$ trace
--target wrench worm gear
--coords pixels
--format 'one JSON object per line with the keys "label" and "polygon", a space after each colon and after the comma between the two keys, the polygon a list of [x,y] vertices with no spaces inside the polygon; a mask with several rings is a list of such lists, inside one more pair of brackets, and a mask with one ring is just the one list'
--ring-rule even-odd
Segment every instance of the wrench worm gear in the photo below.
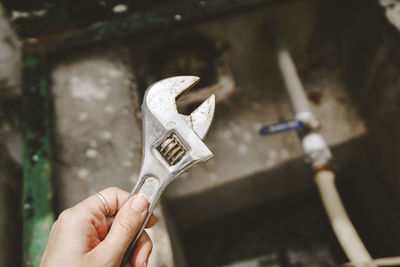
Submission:
{"label": "wrench worm gear", "polygon": [[186,154],[187,150],[176,134],[172,133],[157,147],[157,149],[168,163],[168,164],[172,166],[173,165],[181,159],[182,159],[185,154]]}

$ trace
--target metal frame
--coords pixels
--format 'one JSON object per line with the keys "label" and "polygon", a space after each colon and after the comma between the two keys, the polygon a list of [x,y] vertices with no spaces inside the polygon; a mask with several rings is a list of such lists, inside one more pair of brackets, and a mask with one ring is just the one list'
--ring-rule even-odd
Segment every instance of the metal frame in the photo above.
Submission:
{"label": "metal frame", "polygon": [[23,145],[23,256],[24,266],[40,266],[41,256],[46,245],[51,226],[54,220],[54,215],[52,205],[51,174],[51,147],[50,128],[51,120],[50,116],[51,112],[48,72],[43,58],[36,56],[26,54],[23,67],[23,92],[24,96],[23,103],[23,128],[24,132]]}

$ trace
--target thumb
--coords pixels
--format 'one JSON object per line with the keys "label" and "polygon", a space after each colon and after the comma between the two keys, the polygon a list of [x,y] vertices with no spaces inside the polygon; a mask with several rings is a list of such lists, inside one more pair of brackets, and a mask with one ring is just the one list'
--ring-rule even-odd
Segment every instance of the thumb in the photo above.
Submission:
{"label": "thumb", "polygon": [[144,221],[149,203],[144,195],[140,194],[141,195],[136,195],[126,201],[117,214],[114,220],[109,232],[105,238],[96,248],[101,256],[110,256],[112,260],[121,261],[129,245],[137,233]]}

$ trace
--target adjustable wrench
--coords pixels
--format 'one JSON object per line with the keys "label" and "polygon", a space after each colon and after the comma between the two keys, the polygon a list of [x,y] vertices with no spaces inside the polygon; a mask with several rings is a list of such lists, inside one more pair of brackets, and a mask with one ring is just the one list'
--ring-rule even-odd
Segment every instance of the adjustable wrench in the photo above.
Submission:
{"label": "adjustable wrench", "polygon": [[195,76],[178,76],[165,79],[152,84],[146,91],[142,105],[143,129],[143,145],[142,164],[138,180],[131,194],[143,194],[147,197],[149,204],[146,217],[137,234],[125,253],[121,266],[122,266],[130,261],[136,243],[143,231],[161,195],[168,185],[180,174],[186,171],[200,162],[208,160],[214,155],[202,141],[207,133],[213,118],[215,107],[215,97],[213,94],[206,100],[194,111],[189,115],[178,114],[176,103],[176,98],[181,94],[195,85],[200,79]]}

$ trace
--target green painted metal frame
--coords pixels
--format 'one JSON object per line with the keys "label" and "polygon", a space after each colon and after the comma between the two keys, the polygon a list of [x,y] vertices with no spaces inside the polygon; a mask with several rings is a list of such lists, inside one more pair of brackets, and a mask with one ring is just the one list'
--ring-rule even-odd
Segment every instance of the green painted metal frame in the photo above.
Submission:
{"label": "green painted metal frame", "polygon": [[54,218],[52,203],[51,176],[51,166],[50,162],[51,148],[50,130],[51,118],[51,110],[49,86],[48,72],[44,58],[36,55],[25,55],[23,69],[23,119],[24,123],[23,154],[23,258],[24,266],[35,267],[40,265],[41,255],[43,254]]}

